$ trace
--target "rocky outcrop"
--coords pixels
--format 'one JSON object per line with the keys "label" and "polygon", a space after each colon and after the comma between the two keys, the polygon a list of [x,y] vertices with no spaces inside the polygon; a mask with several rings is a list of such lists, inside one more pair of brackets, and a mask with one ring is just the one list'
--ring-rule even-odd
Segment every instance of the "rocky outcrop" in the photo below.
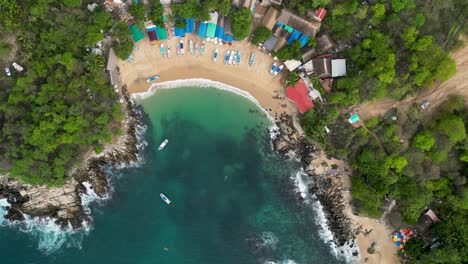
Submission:
{"label": "rocky outcrop", "polygon": [[142,129],[141,118],[141,113],[132,103],[128,94],[124,86],[122,90],[123,95],[121,101],[125,107],[126,117],[123,123],[124,129],[124,133],[120,136],[111,144],[105,146],[101,154],[97,155],[92,155],[84,161],[82,166],[73,170],[69,174],[69,180],[63,185],[59,187],[51,187],[44,185],[36,185],[26,184],[16,179],[9,178],[8,175],[0,175],[0,197],[6,198],[11,205],[5,217],[6,219],[15,220],[25,220],[24,214],[35,217],[51,217],[57,219],[57,223],[67,227],[71,224],[73,228],[80,228],[84,221],[90,221],[90,218],[83,208],[81,195],[88,192],[84,182],[88,183],[98,196],[103,197],[109,193],[110,189],[106,169],[110,166],[135,162],[138,160],[141,149],[139,149],[139,134]]}
{"label": "rocky outcrop", "polygon": [[317,165],[317,162],[313,162],[320,158],[320,148],[311,143],[294,129],[292,117],[286,115],[282,115],[277,123],[279,130],[279,134],[273,141],[273,148],[282,156],[286,156],[292,153],[300,160],[303,170],[310,178],[310,183],[309,190],[323,206],[328,225],[334,235],[335,245],[342,246],[348,242],[353,241],[355,232],[352,229],[352,225],[351,221],[345,212],[345,207],[342,192],[341,176],[345,173],[343,168],[333,166],[317,168],[324,165]]}

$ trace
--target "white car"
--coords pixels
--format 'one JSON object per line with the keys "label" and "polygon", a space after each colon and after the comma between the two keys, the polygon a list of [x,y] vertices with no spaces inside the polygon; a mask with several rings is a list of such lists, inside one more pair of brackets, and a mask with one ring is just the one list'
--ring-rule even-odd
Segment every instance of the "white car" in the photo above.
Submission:
{"label": "white car", "polygon": [[6,66],[5,71],[7,76],[11,76],[11,73],[9,68],[7,67]]}
{"label": "white car", "polygon": [[427,100],[425,100],[421,105],[421,110],[423,110],[427,108],[430,104],[431,103]]}

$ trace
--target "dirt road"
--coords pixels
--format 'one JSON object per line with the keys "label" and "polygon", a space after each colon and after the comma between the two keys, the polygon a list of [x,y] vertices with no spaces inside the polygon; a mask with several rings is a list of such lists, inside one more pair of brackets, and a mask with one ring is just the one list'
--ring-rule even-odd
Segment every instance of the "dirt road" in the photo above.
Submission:
{"label": "dirt road", "polygon": [[[463,48],[453,53],[452,58],[456,61],[457,71],[455,75],[447,81],[437,84],[434,88],[428,89],[422,92],[417,96],[407,98],[399,102],[390,98],[386,98],[373,102],[361,104],[356,108],[361,119],[365,121],[375,117],[384,115],[389,110],[393,107],[397,107],[402,111],[406,111],[414,102],[421,103],[425,100],[430,101],[430,105],[427,111],[429,113],[435,109],[451,95],[459,95],[465,97],[465,105],[468,105],[468,45]],[[464,36],[463,39],[466,45],[468,42],[468,37]]]}

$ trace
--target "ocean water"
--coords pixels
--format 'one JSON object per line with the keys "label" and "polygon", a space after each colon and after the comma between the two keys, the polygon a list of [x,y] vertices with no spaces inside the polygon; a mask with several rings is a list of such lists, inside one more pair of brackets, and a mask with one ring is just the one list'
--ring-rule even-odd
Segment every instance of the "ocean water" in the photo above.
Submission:
{"label": "ocean water", "polygon": [[[323,231],[317,223],[317,212],[301,200],[297,185],[292,179],[298,174],[299,166],[294,161],[281,159],[271,150],[268,128],[271,124],[262,111],[255,104],[244,98],[229,92],[207,88],[186,87],[159,91],[140,102],[146,114],[148,128],[145,138],[148,144],[144,154],[144,163],[141,167],[123,169],[112,176],[114,191],[109,199],[90,205],[94,224],[86,231],[61,231],[55,228],[51,220],[41,225],[30,220],[28,224],[0,225],[0,263],[138,263],[179,264],[255,264],[292,263],[311,264],[344,263],[333,254],[329,244],[323,240]],[[158,146],[166,137],[170,141],[164,150],[157,151]],[[172,201],[169,206],[160,199],[159,193],[163,193]],[[0,201],[0,223],[2,213],[1,205],[7,201]]]}

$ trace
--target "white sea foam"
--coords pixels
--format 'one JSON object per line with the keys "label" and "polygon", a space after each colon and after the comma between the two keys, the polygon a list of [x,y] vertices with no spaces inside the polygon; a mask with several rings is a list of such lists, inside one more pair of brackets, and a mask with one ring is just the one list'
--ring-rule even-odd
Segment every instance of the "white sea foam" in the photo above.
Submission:
{"label": "white sea foam", "polygon": [[289,259],[284,260],[279,262],[271,261],[267,261],[263,263],[265,264],[297,264],[297,262],[294,262],[296,261]]}
{"label": "white sea foam", "polygon": [[273,232],[267,231],[269,232],[262,232],[261,236],[260,236],[262,240],[262,245],[263,247],[267,247],[273,249],[273,250],[276,249],[276,245],[278,244],[279,240]]}
{"label": "white sea foam", "polygon": [[144,99],[155,94],[157,90],[162,89],[169,89],[185,87],[191,86],[213,88],[230,92],[236,94],[245,98],[249,100],[255,104],[260,108],[270,121],[272,125],[269,128],[270,138],[274,140],[279,133],[279,128],[276,126],[274,118],[263,108],[256,98],[249,93],[236,87],[232,86],[219,82],[207,79],[199,78],[192,78],[190,79],[185,79],[155,83],[151,86],[147,92],[137,93],[131,95],[132,100],[137,101]]}
{"label": "white sea foam", "polygon": [[331,251],[338,259],[346,261],[348,263],[354,263],[359,260],[359,256],[356,257],[352,255],[355,251],[359,252],[357,245],[351,247],[348,243],[341,247],[337,246],[334,242],[334,237],[329,227],[327,219],[324,212],[323,207],[320,202],[316,198],[316,196],[308,191],[311,181],[306,173],[302,169],[291,177],[296,187],[296,190],[301,196],[304,200],[304,203],[311,207],[311,209],[315,212],[316,218],[316,224],[320,227],[319,236],[325,243],[329,243]]}
{"label": "white sea foam", "polygon": [[5,219],[4,218],[7,212],[6,207],[10,207],[11,205],[7,200],[6,198],[2,198],[4,199],[0,199],[0,225],[2,225]]}

